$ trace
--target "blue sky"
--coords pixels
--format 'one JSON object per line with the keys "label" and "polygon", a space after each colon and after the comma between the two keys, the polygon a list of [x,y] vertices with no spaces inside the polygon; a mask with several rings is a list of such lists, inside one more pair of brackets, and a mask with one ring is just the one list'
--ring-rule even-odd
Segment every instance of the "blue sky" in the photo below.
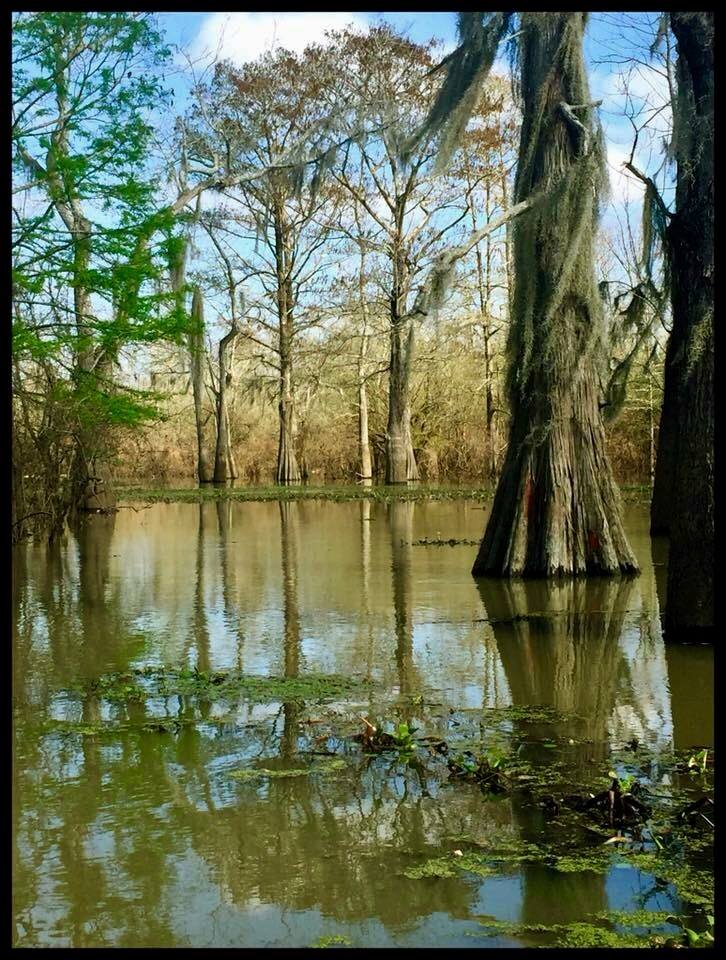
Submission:
{"label": "blue sky", "polygon": [[[329,12],[282,13],[262,12],[164,12],[157,15],[168,42],[178,48],[175,58],[177,66],[166,78],[175,90],[175,112],[183,112],[191,81],[190,62],[198,75],[217,58],[242,63],[254,59],[276,44],[299,52],[310,42],[321,42],[326,29],[338,29],[351,25],[363,31],[374,22],[384,20],[420,43],[435,37],[442,41],[442,55],[455,47],[457,41],[456,12]],[[634,233],[638,231],[642,207],[642,183],[623,169],[623,162],[629,158],[634,131],[625,114],[627,103],[622,87],[623,61],[630,59],[642,62],[629,65],[631,85],[637,107],[663,108],[668,102],[667,82],[650,61],[648,50],[658,14],[625,12],[590,14],[585,47],[593,99],[603,99],[600,115],[606,135],[612,201],[603,215],[602,226],[607,230],[618,230],[628,209]],[[637,165],[651,174],[662,164],[662,134],[641,135],[635,160]],[[667,131],[670,114],[667,108],[657,118],[663,134]],[[508,72],[508,64],[502,56],[494,66],[501,72]],[[613,263],[610,276],[618,276],[619,268]],[[662,186],[668,182],[664,174],[659,179]],[[173,122],[173,114],[167,113],[166,119]]]}
{"label": "blue sky", "polygon": [[[456,42],[456,12],[310,12],[304,13],[234,12],[230,13],[200,12],[160,13],[159,20],[169,42],[185,49],[195,61],[197,70],[217,54],[240,62],[253,59],[275,43],[300,50],[309,42],[321,40],[325,28],[340,28],[351,23],[362,29],[382,18],[418,42],[435,37],[443,41],[443,51],[452,49]],[[608,156],[613,202],[620,207],[626,200],[638,205],[642,196],[641,184],[621,168],[623,161],[628,159],[633,138],[632,126],[624,115],[626,103],[621,80],[622,68],[602,61],[608,58],[621,59],[632,56],[647,61],[647,45],[652,36],[652,25],[658,14],[644,12],[610,13],[591,13],[586,40],[586,48],[593,98],[602,99],[601,116],[608,144]],[[631,68],[631,85],[636,94],[636,106],[658,108],[667,100],[667,84],[655,67],[644,63]],[[652,173],[661,163],[662,138],[668,127],[668,109],[657,117],[658,132],[650,137],[642,136],[636,158],[639,166]],[[177,107],[183,102],[188,79],[178,74],[172,81],[177,93]],[[502,59],[501,70],[507,69]]]}

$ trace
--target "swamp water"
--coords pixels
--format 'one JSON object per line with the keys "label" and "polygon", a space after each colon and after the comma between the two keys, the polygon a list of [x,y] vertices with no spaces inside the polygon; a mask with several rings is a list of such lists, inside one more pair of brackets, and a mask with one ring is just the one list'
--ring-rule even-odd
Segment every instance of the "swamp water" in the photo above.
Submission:
{"label": "swamp water", "polygon": [[[14,640],[13,913],[16,946],[499,946],[613,943],[682,933],[669,914],[700,931],[710,910],[711,834],[702,817],[681,830],[672,814],[686,802],[712,792],[711,772],[686,768],[689,755],[713,743],[713,662],[710,648],[665,648],[659,627],[666,572],[663,543],[649,539],[646,507],[627,506],[627,529],[643,571],[638,579],[540,583],[475,582],[468,574],[477,546],[434,542],[478,539],[489,508],[462,500],[437,502],[326,502],[163,504],[88,519],[57,548],[17,547],[13,582]],[[610,771],[646,783],[657,809],[647,827],[625,832],[567,810],[562,795],[606,790]],[[466,750],[502,760],[511,788],[499,794],[451,776],[448,761]],[[402,748],[374,752],[357,738],[365,728],[361,717],[400,736]],[[434,748],[438,738],[449,744],[448,756]],[[633,842],[604,842],[622,832]]]}

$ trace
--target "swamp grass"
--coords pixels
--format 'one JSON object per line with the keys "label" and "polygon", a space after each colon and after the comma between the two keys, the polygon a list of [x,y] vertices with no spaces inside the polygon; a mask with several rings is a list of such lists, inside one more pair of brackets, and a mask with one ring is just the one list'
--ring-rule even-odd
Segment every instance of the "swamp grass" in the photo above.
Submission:
{"label": "swamp grass", "polygon": [[[369,487],[351,483],[337,485],[315,486],[303,484],[286,486],[270,485],[233,486],[206,484],[197,487],[179,488],[159,488],[134,485],[119,485],[116,492],[120,504],[187,503],[215,502],[219,501],[260,502],[311,500],[333,502],[370,501],[388,503],[394,501],[432,501],[465,500],[484,502],[493,500],[494,486],[443,486],[422,484],[376,485]],[[620,490],[622,499],[629,503],[649,502],[652,490],[649,485],[621,485]],[[421,545],[457,545],[450,541],[438,542],[432,541]]]}

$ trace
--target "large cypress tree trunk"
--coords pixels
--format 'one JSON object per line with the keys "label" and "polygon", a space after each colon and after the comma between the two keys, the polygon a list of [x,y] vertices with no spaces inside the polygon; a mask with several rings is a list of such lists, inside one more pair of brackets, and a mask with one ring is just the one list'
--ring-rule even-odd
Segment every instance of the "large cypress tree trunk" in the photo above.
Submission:
{"label": "large cypress tree trunk", "polygon": [[623,530],[619,497],[606,452],[605,432],[599,408],[598,363],[603,344],[604,327],[594,271],[593,240],[597,222],[597,199],[604,172],[601,138],[593,116],[582,50],[585,13],[527,13],[522,15],[521,78],[523,117],[515,203],[545,190],[549,198],[524,215],[514,226],[515,285],[509,343],[511,420],[508,446],[489,521],[472,571],[475,576],[546,576],[637,572],[637,563]]}
{"label": "large cypress tree trunk", "polygon": [[676,213],[669,228],[672,282],[673,335],[677,336],[678,360],[671,386],[677,392],[668,400],[676,411],[676,439],[672,478],[673,491],[665,630],[667,639],[690,640],[710,640],[713,629],[714,500],[713,477],[714,395],[713,321],[714,271],[714,138],[713,14],[709,12],[672,13],[670,22],[677,41],[679,97],[676,120],[676,152],[678,167],[676,190]]}
{"label": "large cypress tree trunk", "polygon": [[419,478],[412,442],[410,404],[410,375],[413,356],[414,334],[413,321],[407,313],[406,305],[409,282],[405,253],[400,242],[394,251],[393,262],[393,278],[391,300],[390,329],[389,409],[386,436],[386,484],[402,483]]}
{"label": "large cypress tree trunk", "polygon": [[657,449],[651,506],[650,535],[663,535],[668,533],[674,508],[674,473],[676,453],[677,429],[677,397],[679,377],[678,370],[682,350],[679,341],[679,333],[673,326],[666,349],[664,377],[664,392],[659,424]]}

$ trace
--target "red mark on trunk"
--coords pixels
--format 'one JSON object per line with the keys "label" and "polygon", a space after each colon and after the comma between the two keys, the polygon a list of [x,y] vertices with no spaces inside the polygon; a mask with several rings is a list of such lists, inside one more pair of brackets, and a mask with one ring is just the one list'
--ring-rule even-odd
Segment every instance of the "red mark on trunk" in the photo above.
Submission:
{"label": "red mark on trunk", "polygon": [[592,554],[597,551],[600,547],[600,542],[597,534],[592,530],[588,530],[588,553]]}

